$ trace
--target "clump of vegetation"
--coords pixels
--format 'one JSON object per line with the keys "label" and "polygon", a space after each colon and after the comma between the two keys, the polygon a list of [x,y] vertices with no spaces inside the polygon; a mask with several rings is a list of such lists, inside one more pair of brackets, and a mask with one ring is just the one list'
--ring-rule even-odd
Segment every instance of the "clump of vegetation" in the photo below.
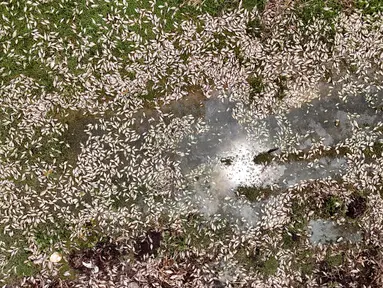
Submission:
{"label": "clump of vegetation", "polygon": [[153,80],[148,80],[146,86],[146,93],[141,93],[143,94],[138,95],[138,97],[145,100],[150,101],[154,100],[159,94],[159,90],[154,88],[154,84],[155,84]]}
{"label": "clump of vegetation", "polygon": [[314,252],[312,249],[308,248],[297,247],[297,248],[294,252],[294,256],[291,263],[293,271],[299,271],[301,275],[302,281],[300,284],[302,284],[306,283],[309,278],[313,273],[315,268],[316,268],[316,263],[315,259]]}
{"label": "clump of vegetation", "polygon": [[273,256],[272,256],[262,263],[260,270],[264,276],[268,277],[275,274],[276,274],[279,264],[278,260]]}
{"label": "clump of vegetation", "polygon": [[366,158],[366,160],[372,160],[382,156],[383,154],[383,143],[376,142],[370,147],[368,147],[363,150],[363,152]]}
{"label": "clump of vegetation", "polygon": [[295,8],[297,12],[297,14],[302,20],[306,24],[312,21],[314,17],[326,20],[330,22],[341,12],[342,8],[341,1],[335,0],[305,0],[301,1],[297,1]]}
{"label": "clump of vegetation", "polygon": [[302,236],[306,231],[309,219],[308,219],[307,215],[307,211],[309,207],[307,205],[299,203],[297,200],[293,200],[291,208],[291,220],[290,225],[288,231],[297,235],[298,236]]}
{"label": "clump of vegetation", "polygon": [[329,267],[337,267],[343,264],[344,255],[340,254],[335,254],[337,255],[326,255],[326,257],[325,261]]}
{"label": "clump of vegetation", "polygon": [[337,283],[347,283],[352,279],[348,279],[342,278],[345,276],[341,274],[342,266],[344,262],[344,254],[330,254],[332,249],[328,249],[325,259],[319,263],[319,268],[316,274],[317,283],[321,285],[337,285]]}
{"label": "clump of vegetation", "polygon": [[323,211],[324,217],[329,218],[342,215],[345,213],[345,207],[343,202],[338,196],[332,195],[325,199],[324,204]]}
{"label": "clump of vegetation", "polygon": [[227,45],[228,40],[227,36],[223,33],[214,32],[214,47],[213,47],[215,51],[220,51],[226,47]]}
{"label": "clump of vegetation", "polygon": [[70,234],[71,234],[68,226],[63,224],[61,227],[53,227],[53,225],[50,225],[46,227],[39,229],[35,232],[35,241],[41,251],[43,251],[48,250],[51,246],[60,241],[65,241],[69,240]]}
{"label": "clump of vegetation", "polygon": [[37,266],[30,260],[28,258],[31,254],[30,252],[19,247],[19,251],[9,258],[7,263],[3,269],[5,271],[10,271],[10,276],[7,280],[8,283],[12,283],[17,279],[19,279],[26,276],[32,276],[36,274],[39,270]]}
{"label": "clump of vegetation", "polygon": [[264,11],[267,1],[265,0],[243,0],[242,3],[243,8],[244,8],[250,11],[254,9],[255,8],[260,12]]}
{"label": "clump of vegetation", "polygon": [[[382,270],[378,267],[381,262],[381,257],[380,248],[368,246],[357,250],[355,255],[349,254],[345,254],[352,248],[348,246],[345,247],[341,247],[341,252],[332,253],[332,249],[328,249],[324,260],[318,263],[318,270],[315,274],[317,284],[321,287],[347,287],[351,286],[360,287],[380,287],[381,285]],[[350,268],[347,266],[350,260],[355,263],[355,267],[354,272],[350,272]],[[359,271],[356,274],[355,271]]]}
{"label": "clump of vegetation", "polygon": [[282,237],[283,244],[282,242],[282,244],[283,248],[288,249],[292,249],[298,246],[300,242],[301,237],[298,233],[298,231],[295,231],[294,227],[290,227],[287,231],[283,232]]}
{"label": "clump of vegetation", "polygon": [[235,256],[238,262],[242,265],[247,269],[256,270],[262,273],[266,278],[276,273],[279,265],[279,263],[275,256],[265,257],[262,252],[260,248],[256,248],[254,251],[247,253],[245,247],[241,247],[237,252]]}
{"label": "clump of vegetation", "polygon": [[355,7],[359,9],[365,14],[375,14],[383,11],[383,2],[380,0],[358,0],[356,1],[355,2]]}
{"label": "clump of vegetation", "polygon": [[207,13],[213,16],[217,16],[221,15],[226,11],[236,8],[238,6],[238,2],[234,1],[226,0],[203,0],[201,7],[202,12]]}
{"label": "clump of vegetation", "polygon": [[261,77],[253,76],[251,77],[249,77],[248,82],[251,88],[250,95],[249,93],[249,98],[250,102],[252,102],[257,98],[255,97],[260,96],[260,94],[263,90],[264,89],[264,85]]}
{"label": "clump of vegetation", "polygon": [[300,270],[303,279],[307,279],[308,276],[312,275],[316,265],[313,251],[311,250],[303,250],[298,253],[296,261]]}

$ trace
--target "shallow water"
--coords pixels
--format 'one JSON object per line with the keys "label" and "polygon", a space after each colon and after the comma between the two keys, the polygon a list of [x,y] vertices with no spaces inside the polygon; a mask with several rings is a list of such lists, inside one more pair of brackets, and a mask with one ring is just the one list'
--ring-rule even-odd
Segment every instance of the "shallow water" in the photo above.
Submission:
{"label": "shallow water", "polygon": [[[256,164],[253,160],[256,155],[274,148],[297,149],[302,149],[307,152],[313,145],[321,140],[324,147],[333,147],[352,136],[352,129],[350,116],[356,114],[360,115],[355,120],[364,130],[381,122],[383,116],[366,102],[364,96],[349,97],[347,104],[337,97],[315,100],[291,111],[282,117],[270,116],[260,120],[256,119],[253,123],[240,124],[233,115],[238,103],[232,102],[226,99],[211,98],[203,102],[205,127],[200,131],[196,130],[194,135],[189,135],[182,141],[179,148],[186,156],[181,159],[181,171],[189,180],[189,187],[196,196],[194,200],[203,212],[210,215],[219,211],[223,206],[227,207],[227,197],[235,198],[234,192],[238,186],[276,187],[285,189],[307,180],[339,177],[345,174],[348,168],[346,160],[341,154],[334,158],[316,156],[315,161],[311,160],[299,161],[292,160],[285,163]],[[259,219],[260,206],[255,203],[249,204],[244,203],[237,199],[230,203],[240,210],[247,211],[252,210],[250,219]],[[261,131],[261,135],[252,135],[247,132],[253,130],[248,128],[252,125]],[[187,145],[192,138],[194,145]]]}
{"label": "shallow water", "polygon": [[[323,138],[323,145],[330,147],[350,137],[352,133],[350,121],[347,116],[354,113],[360,115],[356,120],[360,126],[373,126],[382,120],[382,116],[376,113],[375,109],[371,108],[361,95],[350,99],[346,104],[336,97],[329,99],[316,100],[298,109],[294,109],[285,115],[286,122],[278,121],[274,115],[262,120],[256,120],[254,125],[265,126],[266,137],[260,141],[254,141],[254,135],[248,135],[244,126],[240,125],[233,117],[233,109],[236,104],[226,100],[210,99],[204,103],[206,128],[201,134],[197,132],[194,136],[196,143],[189,149],[185,149],[186,145],[181,147],[188,156],[181,160],[186,171],[192,169],[203,163],[209,163],[219,177],[225,175],[227,179],[220,178],[220,182],[225,180],[227,187],[234,188],[240,185],[245,186],[259,185],[264,186],[275,184],[284,187],[289,187],[304,180],[331,177],[344,173],[347,168],[346,161],[341,157],[330,159],[326,157],[320,158],[315,161],[300,161],[287,163],[283,165],[272,163],[268,166],[255,164],[252,160],[256,155],[276,147],[286,146],[293,146],[306,151],[316,142]],[[296,141],[292,141],[288,144],[282,142],[279,136],[289,129],[291,135],[295,136]],[[230,165],[222,163],[225,159],[229,159]]]}
{"label": "shallow water", "polygon": [[354,228],[347,225],[347,224],[343,225],[339,225],[332,221],[328,221],[321,219],[316,220],[310,220],[309,225],[311,234],[310,239],[311,243],[315,244],[323,244],[340,241],[339,242],[343,241],[358,242],[362,240],[362,234]]}

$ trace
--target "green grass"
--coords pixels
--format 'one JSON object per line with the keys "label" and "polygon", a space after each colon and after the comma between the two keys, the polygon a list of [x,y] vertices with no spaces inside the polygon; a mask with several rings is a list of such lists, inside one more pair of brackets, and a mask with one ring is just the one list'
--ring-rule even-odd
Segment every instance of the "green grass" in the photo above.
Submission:
{"label": "green grass", "polygon": [[[112,27],[103,20],[107,15],[115,11],[117,7],[115,3],[100,2],[93,6],[87,6],[84,1],[67,1],[63,3],[52,2],[39,5],[34,14],[36,18],[40,32],[53,32],[57,33],[63,44],[67,46],[71,44],[74,48],[68,48],[67,54],[69,55],[83,43],[77,32],[82,31],[88,39],[96,44],[85,53],[82,63],[94,62],[93,56],[102,54],[101,36]],[[33,40],[31,29],[27,28],[24,20],[18,17],[23,16],[24,4],[21,4],[16,15],[12,15],[7,6],[1,4],[0,11],[4,16],[13,19],[15,28],[19,35],[23,35],[22,39],[16,44],[14,39],[5,37],[1,41],[10,41],[12,49],[14,49],[15,55],[11,57],[5,53],[0,57],[0,65],[5,71],[2,75],[1,80],[4,84],[21,74],[34,78],[48,93],[54,91],[53,82],[53,71],[37,60],[24,60],[27,55],[38,59],[37,49],[30,51],[38,42],[44,42],[43,47],[49,57],[52,52],[60,62],[64,60],[63,54],[52,51],[43,40]],[[189,18],[195,19],[202,12],[190,5],[185,5],[183,0],[157,1],[154,11],[162,20],[166,19],[165,31],[170,32],[176,29],[174,24]],[[120,58],[128,63],[127,55],[136,49],[135,43],[118,39],[116,47],[112,47],[113,55]],[[135,9],[140,8],[150,9],[150,4],[148,0],[141,1],[129,1],[129,5],[124,8],[120,16],[135,19],[139,16]],[[134,25],[129,26],[130,31],[138,33],[146,41],[155,38],[152,23],[143,23],[141,27]],[[67,57],[69,71],[75,75],[81,74],[85,71],[78,67],[77,57]],[[158,7],[166,2],[171,6],[178,7],[177,11],[173,16],[171,12],[165,13]],[[41,25],[42,20],[48,20],[51,25]],[[71,27],[72,23],[77,26],[76,31]],[[207,10],[213,3],[206,3]],[[115,38],[115,33],[112,33],[111,38]]]}
{"label": "green grass", "polygon": [[230,9],[236,8],[238,4],[236,1],[228,0],[203,0],[201,7],[202,12],[207,13],[213,16],[217,16],[222,15],[222,13]]}
{"label": "green grass", "polygon": [[325,199],[323,210],[323,217],[326,218],[339,217],[344,215],[346,211],[345,205],[344,205],[342,200],[337,196],[333,195],[332,195]]}
{"label": "green grass", "polygon": [[379,0],[356,0],[355,3],[355,7],[359,9],[361,9],[364,14],[373,14],[381,12],[383,12],[383,1]]}
{"label": "green grass", "polygon": [[236,253],[235,253],[234,257],[238,263],[248,270],[258,271],[266,278],[267,278],[275,274],[279,265],[278,260],[273,256],[265,257],[263,249],[256,249],[248,254],[246,249],[243,245],[242,247],[238,248]]}
{"label": "green grass", "polygon": [[299,267],[302,275],[307,276],[308,276],[312,275],[315,267],[315,262],[314,253],[311,251],[313,250],[304,250],[299,253],[297,258],[297,262],[299,262]]}
{"label": "green grass", "polygon": [[282,247],[286,249],[293,249],[299,246],[300,242],[300,236],[298,236],[298,231],[293,231],[295,230],[294,227],[290,227],[288,230],[283,232],[282,237]]}
{"label": "green grass", "polygon": [[248,253],[246,248],[243,246],[239,248],[238,248],[234,256],[234,257],[238,262],[241,265],[246,269],[249,270],[257,270],[259,271],[263,266],[264,260],[262,260],[262,254],[260,249],[256,249],[255,251],[251,251]]}
{"label": "green grass", "polygon": [[309,208],[306,204],[300,203],[296,200],[293,200],[291,208],[292,209],[291,216],[291,221],[289,227],[289,231],[292,233],[299,235],[304,234],[307,228],[308,222],[306,215]]}
{"label": "green grass", "polygon": [[273,256],[264,261],[260,269],[261,273],[265,276],[268,277],[273,275],[276,274],[279,263],[277,259]]}
{"label": "green grass", "polygon": [[254,9],[255,8],[260,12],[262,12],[265,8],[265,6],[267,2],[267,0],[243,0],[242,3],[243,8],[250,11]]}
{"label": "green grass", "polygon": [[263,81],[261,77],[253,76],[251,77],[249,77],[248,82],[251,88],[251,90],[249,95],[249,99],[252,103],[256,98],[258,96],[260,96],[260,93],[264,90],[264,86]]}
{"label": "green grass", "polygon": [[55,224],[50,224],[40,225],[36,230],[34,238],[35,241],[41,251],[48,251],[55,244],[60,242],[69,242],[69,238],[71,234],[69,226],[64,223],[60,223],[62,222],[57,220]]}
{"label": "green grass", "polygon": [[296,12],[298,16],[303,22],[305,24],[312,22],[313,18],[322,19],[327,21],[332,22],[337,15],[341,12],[342,8],[341,2],[336,0],[303,0],[301,1],[297,1],[295,7]]}
{"label": "green grass", "polygon": [[[211,242],[214,241],[206,232],[208,228],[203,223],[204,220],[201,215],[193,214],[183,221],[183,226],[182,233],[176,233],[168,229],[163,232],[163,243],[161,246],[161,250],[163,254],[167,255],[171,255],[171,257],[177,257],[182,252],[190,251],[191,247],[198,249],[206,250]],[[218,237],[216,240],[223,240],[229,232],[226,228],[228,227],[226,226],[214,234]],[[169,225],[167,223],[163,225]]]}
{"label": "green grass", "polygon": [[333,254],[327,253],[324,261],[326,262],[329,267],[334,267],[334,268],[339,266],[343,264],[344,260],[344,258],[343,254]]}
{"label": "green grass", "polygon": [[[97,221],[90,221],[86,223],[83,227],[83,237],[70,240],[71,232],[71,228],[70,224],[65,223],[59,219],[52,223],[48,222],[43,225],[39,225],[34,232],[34,240],[40,250],[44,252],[49,252],[53,246],[59,244],[59,247],[65,248],[67,250],[79,249],[92,247],[98,242],[105,238],[99,231],[99,229]],[[60,248],[58,251],[62,251]]]}
{"label": "green grass", "polygon": [[314,253],[314,251],[310,249],[302,248],[298,248],[294,255],[291,266],[294,271],[300,271],[301,276],[303,280],[304,281],[313,274],[316,264]]}
{"label": "green grass", "polygon": [[[73,280],[77,279],[78,275],[77,274],[78,272],[72,268],[68,262],[64,261],[63,260],[61,264],[60,262],[60,266],[58,272],[58,278],[62,280]],[[71,273],[69,274],[71,275],[63,275],[67,272]]]}
{"label": "green grass", "polygon": [[25,276],[30,276],[34,275],[39,271],[38,267],[31,261],[27,258],[32,254],[27,250],[28,244],[24,236],[22,235],[21,231],[17,231],[11,236],[4,232],[4,228],[2,225],[0,228],[0,241],[4,243],[5,247],[14,247],[18,250],[14,255],[9,257],[6,265],[2,267],[2,271],[9,272],[9,277],[6,279],[4,279],[6,284],[11,284]]}
{"label": "green grass", "polygon": [[37,266],[31,261],[27,258],[31,255],[31,253],[20,248],[20,250],[14,255],[9,258],[7,263],[4,268],[4,271],[11,270],[10,276],[7,280],[6,278],[6,283],[10,284],[19,279],[26,276],[32,276],[36,274],[39,270]]}
{"label": "green grass", "polygon": [[379,158],[383,156],[383,143],[375,142],[372,147],[365,148],[363,151],[364,154],[367,160],[371,160],[375,158]]}

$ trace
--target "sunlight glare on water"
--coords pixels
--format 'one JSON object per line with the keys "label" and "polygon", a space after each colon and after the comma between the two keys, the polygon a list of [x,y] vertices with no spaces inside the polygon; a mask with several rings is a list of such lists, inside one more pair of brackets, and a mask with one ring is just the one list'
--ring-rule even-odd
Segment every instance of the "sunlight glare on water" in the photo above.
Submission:
{"label": "sunlight glare on water", "polygon": [[262,170],[263,166],[255,164],[253,160],[254,152],[245,138],[233,142],[228,153],[229,155],[233,155],[233,161],[231,165],[222,165],[221,168],[228,182],[228,186],[231,188],[235,188],[239,186],[256,185],[260,184],[260,174]]}

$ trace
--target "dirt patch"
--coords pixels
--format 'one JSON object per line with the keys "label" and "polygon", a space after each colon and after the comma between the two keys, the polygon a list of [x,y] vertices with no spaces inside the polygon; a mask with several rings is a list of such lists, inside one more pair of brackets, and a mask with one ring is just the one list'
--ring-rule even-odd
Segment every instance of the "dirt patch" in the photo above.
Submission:
{"label": "dirt patch", "polygon": [[[202,90],[199,86],[190,86],[188,89],[188,95],[178,100],[173,100],[166,104],[165,105],[161,99],[155,106],[154,102],[146,103],[142,109],[138,111],[132,116],[135,120],[133,127],[141,134],[147,131],[151,125],[151,121],[156,122],[163,120],[168,125],[171,118],[181,118],[187,115],[191,115],[197,118],[203,116],[205,111],[204,103],[207,99]],[[160,110],[162,114],[166,114],[173,115],[170,117],[164,117],[163,119],[159,112]]]}
{"label": "dirt patch", "polygon": [[321,287],[328,285],[341,284],[341,287],[382,287],[383,281],[383,267],[382,256],[379,252],[379,248],[375,247],[369,247],[350,259],[353,261],[344,261],[339,265],[335,265],[329,261],[323,261],[319,263],[319,270],[316,274],[317,284]]}
{"label": "dirt patch", "polygon": [[109,268],[119,263],[119,257],[121,256],[121,252],[117,249],[117,245],[106,241],[97,243],[94,248],[77,251],[70,254],[68,261],[70,266],[74,269],[82,273],[86,274],[90,274],[92,271],[92,269],[85,266],[84,263],[91,263],[92,267],[97,266],[99,270],[98,274],[99,273],[106,273]]}
{"label": "dirt patch", "polygon": [[354,219],[362,215],[363,215],[367,208],[367,199],[360,195],[356,195],[358,196],[353,196],[352,201],[348,204],[347,209],[346,216],[350,217],[350,218]]}
{"label": "dirt patch", "polygon": [[212,285],[211,287],[214,288],[225,288],[225,286],[221,281],[217,280],[213,280]]}
{"label": "dirt patch", "polygon": [[144,256],[156,255],[157,251],[160,246],[162,238],[162,236],[161,232],[151,230],[143,237],[137,240],[135,246],[135,258],[140,261],[144,259],[146,257]]}
{"label": "dirt patch", "polygon": [[86,114],[84,111],[78,110],[75,111],[71,110],[65,115],[62,120],[64,123],[68,125],[68,130],[64,134],[64,138],[74,152],[77,154],[81,153],[80,144],[86,142],[88,135],[84,131],[88,124],[97,124],[97,119],[95,116]]}

